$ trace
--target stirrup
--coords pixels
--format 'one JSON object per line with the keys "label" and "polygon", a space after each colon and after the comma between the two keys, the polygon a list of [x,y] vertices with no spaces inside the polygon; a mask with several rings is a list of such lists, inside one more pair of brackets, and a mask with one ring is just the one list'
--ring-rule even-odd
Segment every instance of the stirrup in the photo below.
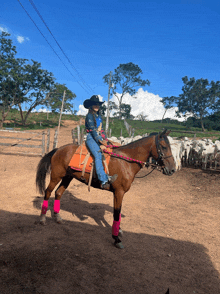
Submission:
{"label": "stirrup", "polygon": [[110,184],[107,180],[107,182],[101,185],[101,189],[106,190],[108,190],[110,188]]}

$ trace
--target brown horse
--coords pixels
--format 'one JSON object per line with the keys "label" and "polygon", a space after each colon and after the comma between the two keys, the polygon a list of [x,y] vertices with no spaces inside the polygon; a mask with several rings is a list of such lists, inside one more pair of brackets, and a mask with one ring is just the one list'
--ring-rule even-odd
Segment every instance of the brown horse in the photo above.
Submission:
{"label": "brown horse", "polygon": [[[171,175],[175,172],[175,165],[167,135],[170,133],[165,130],[161,134],[153,133],[146,137],[128,144],[114,149],[114,153],[119,156],[112,156],[109,163],[109,175],[118,174],[118,176],[114,183],[111,184],[109,191],[113,192],[114,196],[114,210],[113,214],[114,218],[112,229],[112,237],[114,238],[116,247],[123,248],[121,241],[118,236],[119,235],[121,215],[121,207],[124,194],[129,190],[134,179],[139,170],[146,164],[149,157],[153,157],[158,165],[162,168],[164,174]],[[55,192],[54,211],[54,215],[58,223],[62,222],[59,212],[60,208],[60,200],[62,195],[67,188],[73,178],[88,184],[89,180],[89,174],[85,172],[84,179],[81,178],[82,172],[71,169],[68,165],[73,155],[78,147],[78,145],[68,144],[52,151],[45,155],[40,161],[37,168],[36,181],[36,185],[41,194],[45,194],[42,209],[40,222],[45,225],[46,219],[46,213],[48,205],[48,200],[56,185],[61,181],[60,185]],[[93,175],[91,186],[96,188],[100,188],[100,183],[96,175]],[[46,174],[50,172],[50,181],[48,186],[45,191],[45,184]],[[131,158],[137,160],[132,162]]]}

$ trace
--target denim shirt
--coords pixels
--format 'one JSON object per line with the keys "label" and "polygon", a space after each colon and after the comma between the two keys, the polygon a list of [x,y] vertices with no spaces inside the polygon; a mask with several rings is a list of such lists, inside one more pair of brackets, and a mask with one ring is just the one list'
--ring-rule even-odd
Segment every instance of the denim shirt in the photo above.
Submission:
{"label": "denim shirt", "polygon": [[[85,121],[85,125],[87,133],[90,133],[94,139],[98,144],[100,144],[99,140],[103,141],[103,139],[107,139],[106,135],[102,127],[101,132],[101,136],[99,133],[97,129],[98,128],[94,126],[97,124],[95,124],[93,115],[90,113],[89,112],[86,116]],[[98,121],[102,123],[102,119],[100,115],[95,114],[95,116],[98,120]]]}

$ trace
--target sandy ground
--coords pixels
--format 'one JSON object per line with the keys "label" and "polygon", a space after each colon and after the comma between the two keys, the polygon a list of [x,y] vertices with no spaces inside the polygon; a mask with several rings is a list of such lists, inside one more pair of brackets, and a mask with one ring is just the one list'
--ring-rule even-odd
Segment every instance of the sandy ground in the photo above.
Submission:
{"label": "sandy ground", "polygon": [[[31,293],[51,294],[64,293],[134,293],[165,294],[169,287],[169,293],[173,294],[204,293],[220,293],[220,253],[219,246],[220,242],[219,225],[220,214],[219,193],[220,178],[218,172],[205,172],[198,169],[184,168],[170,177],[155,171],[145,178],[136,178],[130,190],[126,194],[123,201],[121,226],[124,232],[122,239],[125,249],[121,250],[114,247],[111,235],[113,197],[112,193],[92,188],[90,193],[87,186],[74,180],[64,194],[61,201],[61,215],[65,222],[61,225],[55,223],[51,216],[50,209],[47,213],[47,225],[42,227],[39,223],[39,216],[43,197],[36,192],[35,185],[36,167],[41,157],[14,156],[0,154],[0,176],[1,180],[0,217],[0,294]],[[73,125],[69,124],[61,128],[58,147],[71,142],[71,129]],[[149,171],[143,168],[137,176],[145,175]],[[54,198],[54,192],[48,205],[52,209]]]}

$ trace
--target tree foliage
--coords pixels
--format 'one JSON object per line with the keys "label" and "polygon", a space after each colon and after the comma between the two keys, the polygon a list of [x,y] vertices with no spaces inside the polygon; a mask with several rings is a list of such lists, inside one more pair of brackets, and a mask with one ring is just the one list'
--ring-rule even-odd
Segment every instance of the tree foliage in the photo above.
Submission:
{"label": "tree foliage", "polygon": [[[55,85],[55,79],[52,73],[42,68],[40,63],[33,60],[29,61],[26,59],[17,58],[15,57],[17,53],[16,48],[12,43],[12,40],[8,37],[11,35],[3,31],[0,36],[0,98],[2,118],[0,126],[1,128],[6,117],[11,108],[15,106],[19,109],[21,117],[22,124],[25,125],[28,117],[33,109],[41,105],[47,105],[54,112],[60,111],[64,90],[66,90],[66,96],[63,111],[70,111],[72,107],[71,101],[77,96],[65,86],[57,83]],[[23,110],[24,102],[26,107],[25,111]]]}
{"label": "tree foliage", "polygon": [[203,131],[205,130],[203,121],[205,116],[209,114],[213,110],[213,106],[217,103],[219,96],[220,89],[219,85],[220,83],[212,81],[210,82],[206,79],[201,78],[196,80],[194,77],[190,79],[186,76],[182,78],[184,85],[182,88],[182,93],[177,97],[172,96],[170,97],[165,97],[161,100],[165,106],[165,108],[175,104],[178,108],[177,115],[183,114],[185,115],[189,113],[195,117],[200,119],[201,127]]}
{"label": "tree foliage", "polygon": [[136,116],[136,119],[142,121],[147,121],[147,117],[149,117],[143,113],[145,112],[141,112],[140,114]]}
{"label": "tree foliage", "polygon": [[19,86],[22,81],[20,74],[20,69],[23,65],[25,61],[21,59],[16,59],[15,56],[17,52],[16,47],[12,45],[12,40],[8,38],[10,34],[3,31],[0,36],[0,96],[1,108],[2,118],[0,124],[1,129],[3,127],[3,123],[7,116],[11,108],[23,99],[22,92],[22,87]]}
{"label": "tree foliage", "polygon": [[[132,97],[137,92],[137,88],[147,86],[145,85],[150,85],[150,81],[148,80],[143,80],[140,75],[143,74],[143,73],[139,66],[134,64],[131,62],[125,64],[121,64],[115,69],[113,74],[111,78],[111,81],[113,85],[111,88],[111,94],[115,95],[118,101],[119,113],[119,118],[123,117],[122,116],[122,104],[123,98],[126,93],[129,93]],[[103,77],[104,83],[109,84],[110,73]]]}
{"label": "tree foliage", "polygon": [[52,89],[48,94],[48,98],[45,104],[51,109],[51,111],[55,113],[60,111],[62,104],[63,97],[64,91],[66,91],[63,108],[63,112],[72,112],[73,102],[73,101],[76,97],[75,93],[68,89],[66,85],[64,84],[55,83]]}
{"label": "tree foliage", "polygon": [[[22,79],[22,83],[19,84],[22,88],[22,95],[23,99],[18,102],[17,105],[20,111],[23,126],[25,125],[28,117],[33,109],[34,110],[37,106],[46,104],[49,98],[50,92],[54,85],[54,81],[55,79],[52,73],[46,70],[42,69],[40,63],[33,60],[31,60],[32,64],[30,63],[25,63],[21,69],[22,71],[21,75]],[[25,112],[23,111],[22,106],[24,102],[28,106]]]}
{"label": "tree foliage", "polygon": [[[117,116],[123,119],[130,119],[134,117],[130,114],[131,110],[131,105],[123,103],[121,105],[121,112],[117,111],[114,114],[114,116]],[[118,109],[118,108],[119,107],[115,108]]]}

